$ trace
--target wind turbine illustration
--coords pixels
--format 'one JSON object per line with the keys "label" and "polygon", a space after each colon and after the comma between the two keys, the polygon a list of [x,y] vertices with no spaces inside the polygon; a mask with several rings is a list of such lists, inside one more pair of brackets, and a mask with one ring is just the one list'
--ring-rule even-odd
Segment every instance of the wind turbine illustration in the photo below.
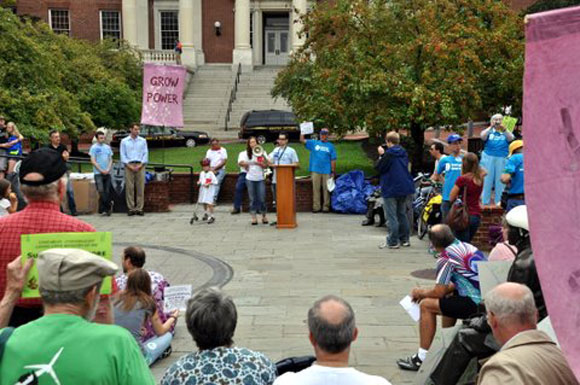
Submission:
{"label": "wind turbine illustration", "polygon": [[31,373],[24,378],[19,381],[16,385],[28,385],[32,384],[37,383],[37,379],[41,376],[47,373],[51,376],[54,381],[56,385],[61,385],[59,380],[54,371],[53,367],[62,352],[64,348],[63,346],[55,355],[51,360],[49,364],[44,364],[30,365],[23,367],[26,369],[30,369],[37,370],[33,373]]}

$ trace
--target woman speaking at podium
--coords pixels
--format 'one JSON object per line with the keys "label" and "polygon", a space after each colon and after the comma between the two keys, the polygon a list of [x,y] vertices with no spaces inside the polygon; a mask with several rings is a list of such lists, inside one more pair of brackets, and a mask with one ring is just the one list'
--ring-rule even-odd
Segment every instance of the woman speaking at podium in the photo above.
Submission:
{"label": "woman speaking at podium", "polygon": [[266,214],[265,191],[266,193],[264,171],[268,164],[267,157],[262,147],[258,145],[255,137],[250,137],[247,142],[246,151],[240,153],[238,159],[239,166],[247,170],[246,179],[246,184],[250,201],[250,212],[252,220],[252,225],[258,225],[257,214],[262,214],[262,224],[268,224],[268,220]]}

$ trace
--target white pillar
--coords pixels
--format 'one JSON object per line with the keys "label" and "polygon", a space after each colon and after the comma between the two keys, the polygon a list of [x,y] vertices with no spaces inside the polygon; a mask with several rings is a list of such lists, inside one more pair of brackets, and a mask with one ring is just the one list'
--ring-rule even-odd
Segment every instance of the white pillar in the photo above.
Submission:
{"label": "white pillar", "polygon": [[194,13],[194,0],[179,0],[179,30],[180,40],[183,46],[183,52],[181,56],[181,60],[183,65],[193,68],[196,68],[196,55],[194,45],[194,25],[193,21]]}
{"label": "white pillar", "polygon": [[292,0],[293,12],[291,25],[293,26],[292,49],[295,52],[299,48],[303,46],[305,41],[305,36],[299,37],[299,32],[301,32],[303,28],[303,24],[300,20],[300,17],[306,13],[308,9],[308,5],[307,0]]}
{"label": "white pillar", "polygon": [[123,39],[127,41],[130,45],[137,46],[137,32],[136,9],[136,0],[122,0],[122,23]]}
{"label": "white pillar", "polygon": [[252,58],[252,51],[250,45],[250,0],[236,0],[235,7],[235,48],[233,54],[233,64],[236,68],[239,62],[243,66],[252,68],[253,61]]}
{"label": "white pillar", "polygon": [[135,32],[136,30],[135,42],[136,46],[140,49],[146,50],[149,49],[149,9],[148,0],[133,0],[135,7],[133,14],[135,18]]}
{"label": "white pillar", "polygon": [[205,64],[205,57],[203,49],[203,43],[202,6],[202,0],[193,0],[193,19],[192,19],[194,31],[193,34],[193,43],[196,55],[196,64],[201,65]]}

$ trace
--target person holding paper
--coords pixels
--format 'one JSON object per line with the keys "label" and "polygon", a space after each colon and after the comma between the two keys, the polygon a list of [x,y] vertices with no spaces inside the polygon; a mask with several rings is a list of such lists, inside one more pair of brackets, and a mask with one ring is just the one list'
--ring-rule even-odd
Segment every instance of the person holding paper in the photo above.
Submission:
{"label": "person holding paper", "polygon": [[138,215],[143,217],[145,186],[145,168],[148,161],[148,150],[146,138],[139,136],[140,130],[139,124],[133,123],[130,129],[130,135],[121,140],[120,149],[121,162],[125,165],[125,179],[126,197],[128,212],[128,216]]}
{"label": "person holding paper", "polygon": [[495,195],[494,203],[499,206],[504,188],[500,178],[506,164],[506,160],[509,150],[509,143],[514,140],[513,134],[502,125],[503,116],[500,113],[492,116],[489,127],[481,132],[481,138],[484,144],[481,160],[481,165],[487,172],[484,181],[483,193],[482,198],[484,206],[490,205],[492,188],[494,189]]}
{"label": "person holding paper", "polygon": [[[40,253],[36,261],[39,277],[39,288],[44,306],[44,315],[38,319],[13,330],[7,341],[0,364],[0,384],[57,384],[154,385],[155,381],[135,340],[126,330],[110,325],[103,325],[91,322],[98,308],[99,292],[105,278],[113,275],[118,269],[117,265],[97,255],[78,249],[49,249]],[[0,333],[6,333],[8,329],[2,329]]]}
{"label": "person holding paper", "polygon": [[454,325],[457,319],[464,319],[468,318],[477,312],[481,297],[478,273],[476,269],[476,262],[487,260],[486,256],[473,245],[457,240],[448,225],[439,224],[432,227],[429,231],[429,239],[433,247],[440,255],[437,261],[437,275],[435,287],[429,288],[416,288],[411,291],[411,296],[414,302],[418,302],[420,306],[420,319],[419,324],[420,344],[417,354],[398,360],[397,364],[401,369],[415,371],[419,370],[433,341],[435,335],[437,322],[437,315],[443,316],[443,327],[450,327]]}
{"label": "person holding paper", "polygon": [[[175,310],[168,319],[163,323],[160,319],[155,300],[152,296],[151,289],[151,279],[148,272],[142,269],[135,269],[128,275],[127,286],[125,289],[118,293],[114,300],[115,324],[128,330],[138,343],[140,343],[141,349],[149,366],[164,356],[168,356],[171,352],[171,342],[173,338],[171,331],[177,321],[179,314],[179,310]],[[156,336],[141,343],[142,328],[145,326],[146,321],[150,321],[153,326]]]}
{"label": "person holding paper", "polygon": [[509,147],[509,157],[501,178],[501,181],[508,186],[508,197],[505,209],[507,213],[516,206],[525,205],[524,184],[524,156],[523,152],[524,144],[522,140],[514,140]]}
{"label": "person holding paper", "polygon": [[[311,139],[307,140],[301,132],[300,141],[305,144],[306,149],[310,151],[310,164],[309,169],[311,173],[313,188],[313,213],[325,212],[326,213],[330,212],[330,192],[328,191],[327,184],[329,178],[334,178],[336,170],[336,166],[337,154],[334,145],[328,141],[329,135],[329,131],[327,127],[320,130],[320,140]],[[321,205],[321,189],[322,193],[323,202]]]}

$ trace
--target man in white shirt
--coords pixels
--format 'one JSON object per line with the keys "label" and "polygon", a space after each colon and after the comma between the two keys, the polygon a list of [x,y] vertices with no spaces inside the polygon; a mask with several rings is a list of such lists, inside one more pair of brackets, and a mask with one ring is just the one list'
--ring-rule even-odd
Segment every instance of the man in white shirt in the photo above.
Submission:
{"label": "man in white shirt", "polygon": [[218,180],[218,184],[215,190],[214,202],[217,203],[217,201],[221,186],[226,175],[226,165],[228,156],[226,149],[220,146],[219,139],[213,138],[211,141],[211,148],[207,150],[206,154],[206,158],[210,160],[210,168],[214,173]]}
{"label": "man in white shirt", "polygon": [[148,148],[146,139],[140,136],[140,125],[134,122],[130,128],[130,135],[121,140],[120,149],[121,162],[125,165],[125,175],[126,197],[128,212],[129,216],[137,215],[144,216],[145,176],[145,169],[148,162]]}
{"label": "man in white shirt", "polygon": [[314,349],[317,360],[312,366],[297,373],[285,373],[275,380],[274,385],[317,385],[321,384],[346,385],[391,385],[388,381],[382,377],[369,375],[348,366],[350,345],[358,337],[358,330],[355,325],[355,317],[352,307],[344,300],[338,297],[330,295],[316,301],[308,313],[309,339]]}

